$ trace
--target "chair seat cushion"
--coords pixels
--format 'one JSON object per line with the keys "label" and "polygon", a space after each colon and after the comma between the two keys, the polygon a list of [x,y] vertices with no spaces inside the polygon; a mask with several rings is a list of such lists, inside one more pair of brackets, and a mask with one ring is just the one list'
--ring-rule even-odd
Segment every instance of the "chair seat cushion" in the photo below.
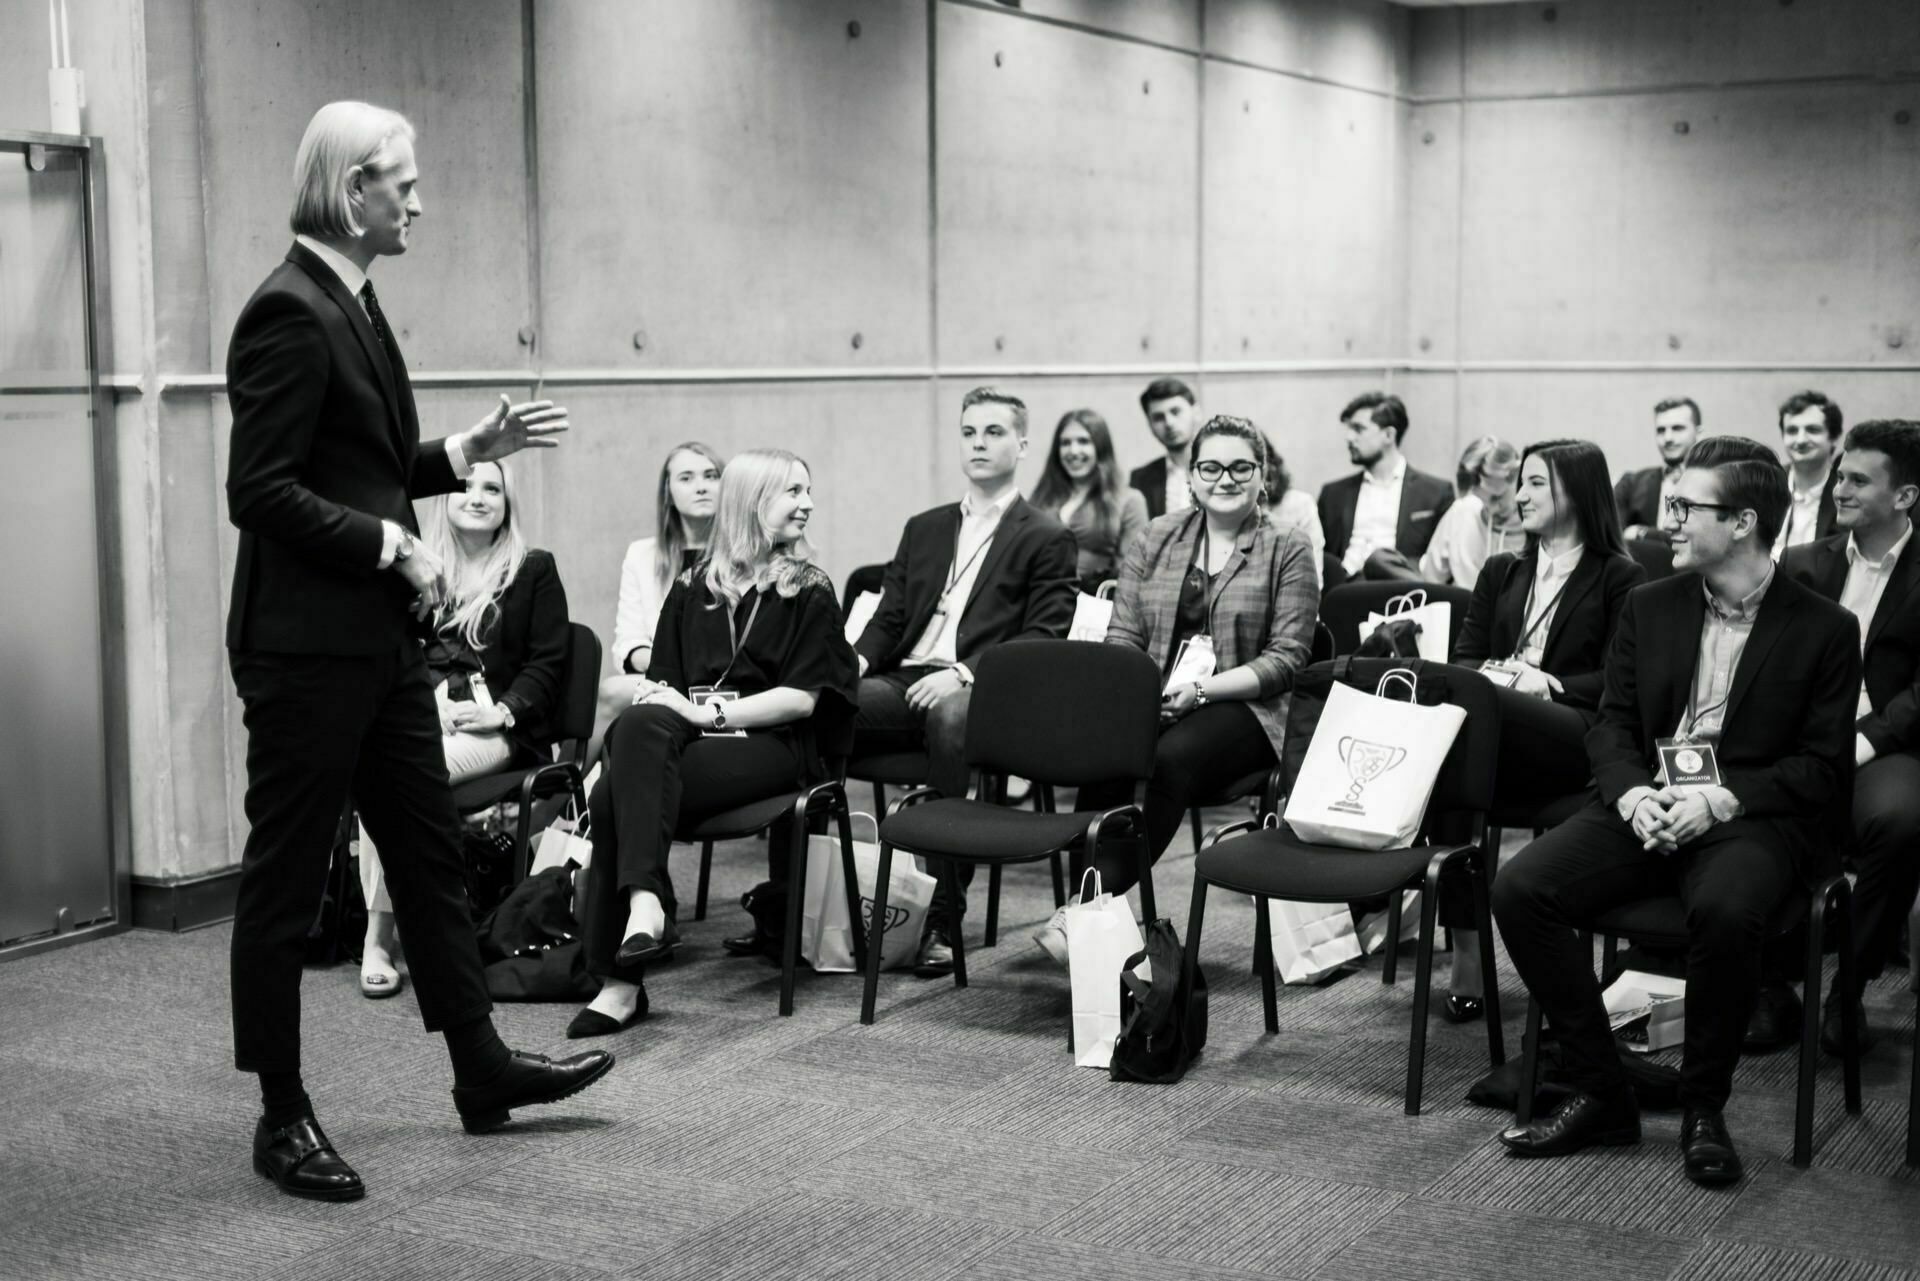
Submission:
{"label": "chair seat cushion", "polygon": [[791,810],[799,796],[798,792],[790,792],[708,816],[689,826],[684,822],[675,834],[677,840],[691,842],[732,839],[754,835],[765,829]]}
{"label": "chair seat cushion", "polygon": [[1039,814],[971,800],[943,799],[920,803],[886,818],[880,826],[880,837],[897,847],[917,853],[957,858],[975,862],[1006,862],[1035,859],[1079,844],[1095,815],[1088,813]]}
{"label": "chair seat cushion", "polygon": [[1343,902],[1386,894],[1422,875],[1429,859],[1446,846],[1428,845],[1380,851],[1363,851],[1300,841],[1284,824],[1277,828],[1234,836],[1198,853],[1195,874],[1216,887],[1267,897],[1310,902]]}
{"label": "chair seat cushion", "polygon": [[1269,776],[1269,770],[1263,769],[1237,779],[1228,788],[1206,795],[1195,803],[1195,807],[1207,807],[1224,805],[1259,794],[1265,786]]}
{"label": "chair seat cushion", "polygon": [[929,766],[929,757],[923,752],[884,752],[880,753],[856,755],[848,761],[846,773],[850,780],[898,785],[918,785],[925,782]]}
{"label": "chair seat cushion", "polygon": [[519,790],[531,769],[519,768],[496,773],[483,774],[454,785],[453,794],[456,810],[462,813],[469,813],[492,805]]}

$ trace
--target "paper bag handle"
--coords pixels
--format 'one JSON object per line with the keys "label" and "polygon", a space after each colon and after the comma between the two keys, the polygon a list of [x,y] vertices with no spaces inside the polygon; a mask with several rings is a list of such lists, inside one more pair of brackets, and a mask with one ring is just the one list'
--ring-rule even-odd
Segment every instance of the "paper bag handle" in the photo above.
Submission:
{"label": "paper bag handle", "polygon": [[1117,589],[1117,579],[1112,579],[1100,584],[1096,590],[1095,595],[1097,599],[1112,600]]}
{"label": "paper bag handle", "polygon": [[873,833],[874,843],[878,844],[878,833],[879,823],[877,818],[874,814],[863,811],[852,811],[849,815],[849,824],[851,829],[852,820],[864,818],[873,825]]}
{"label": "paper bag handle", "polygon": [[1408,701],[1418,704],[1417,675],[1410,668],[1396,667],[1383,674],[1376,686],[1375,696],[1384,698],[1388,697],[1386,692],[1391,686],[1404,685],[1408,693]]}
{"label": "paper bag handle", "polygon": [[[1103,895],[1103,883],[1098,869],[1090,866],[1083,874],[1080,884],[1079,903],[1089,903]],[[1090,899],[1087,893],[1087,883],[1089,877],[1093,880],[1093,894]]]}
{"label": "paper bag handle", "polygon": [[1385,612],[1389,616],[1402,612],[1407,612],[1426,606],[1427,595],[1424,589],[1417,588],[1404,594],[1390,598],[1386,603]]}

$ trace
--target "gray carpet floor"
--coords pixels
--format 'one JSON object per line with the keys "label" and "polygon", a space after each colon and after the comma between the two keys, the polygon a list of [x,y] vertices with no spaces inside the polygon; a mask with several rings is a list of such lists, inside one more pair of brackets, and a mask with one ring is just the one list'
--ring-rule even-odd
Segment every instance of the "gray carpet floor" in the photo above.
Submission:
{"label": "gray carpet floor", "polygon": [[[1643,1144],[1549,1162],[1511,1161],[1493,1139],[1505,1116],[1464,1102],[1465,1089],[1486,1068],[1484,1028],[1432,1023],[1424,1116],[1400,1108],[1412,974],[1384,987],[1377,962],[1327,987],[1282,989],[1279,1036],[1263,1033],[1248,904],[1214,895],[1202,955],[1212,986],[1210,1043],[1200,1064],[1177,1086],[1115,1084],[1067,1054],[1068,981],[1027,939],[1052,904],[1042,867],[1009,872],[999,947],[972,952],[970,988],[888,973],[877,1025],[861,1027],[855,977],[803,975],[795,1017],[776,1016],[777,970],[721,955],[717,940],[743,926],[736,896],[760,877],[761,847],[748,841],[718,851],[712,915],[688,926],[682,955],[650,979],[653,1018],[607,1042],[621,1060],[606,1081],[565,1104],[521,1113],[507,1132],[470,1138],[456,1124],[440,1041],[422,1033],[412,995],[375,1003],[358,996],[354,967],[308,972],[304,989],[307,1078],[325,1128],[369,1183],[368,1197],[343,1207],[290,1201],[249,1168],[254,1083],[230,1070],[226,927],[177,936],[139,932],[0,965],[0,1275],[9,1278],[513,1278],[875,1278],[947,1281],[1083,1276],[1108,1281],[1234,1278],[1821,1278],[1827,1281],[1920,1281],[1920,1173],[1901,1165],[1914,1002],[1902,981],[1884,977],[1867,996],[1880,1044],[1865,1061],[1865,1115],[1843,1113],[1837,1063],[1822,1062],[1814,1168],[1790,1166],[1793,1054],[1745,1059],[1729,1117],[1750,1169],[1736,1190],[1704,1192],[1680,1176],[1676,1116],[1649,1114]],[[495,1015],[513,1045],[563,1054],[570,1007],[520,1004]],[[1182,842],[1160,868],[1161,899],[1183,930],[1192,873]],[[1507,973],[1508,1043],[1517,1054],[1523,991]],[[968,924],[978,944],[984,877]],[[692,852],[679,851],[675,867],[692,884]]]}

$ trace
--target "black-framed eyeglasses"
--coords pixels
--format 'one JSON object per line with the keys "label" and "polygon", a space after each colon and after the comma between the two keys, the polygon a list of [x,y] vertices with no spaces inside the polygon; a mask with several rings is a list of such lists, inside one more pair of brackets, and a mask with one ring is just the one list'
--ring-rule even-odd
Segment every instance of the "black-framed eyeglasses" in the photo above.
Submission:
{"label": "black-framed eyeglasses", "polygon": [[1207,484],[1217,483],[1223,474],[1229,475],[1238,483],[1247,483],[1259,473],[1258,464],[1244,459],[1226,465],[1211,459],[1192,464],[1192,472]]}
{"label": "black-framed eyeglasses", "polygon": [[1669,496],[1664,499],[1665,512],[1678,525],[1683,526],[1687,524],[1692,513],[1697,510],[1708,510],[1723,513],[1729,513],[1740,510],[1726,504],[1699,502],[1676,496]]}

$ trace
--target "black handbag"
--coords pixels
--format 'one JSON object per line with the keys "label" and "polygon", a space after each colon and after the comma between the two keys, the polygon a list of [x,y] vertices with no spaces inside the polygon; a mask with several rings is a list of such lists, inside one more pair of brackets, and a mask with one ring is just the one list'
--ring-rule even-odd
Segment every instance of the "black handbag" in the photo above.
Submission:
{"label": "black handbag", "polygon": [[482,831],[470,829],[462,833],[461,846],[463,870],[471,915],[476,923],[499,906],[513,889],[514,853],[514,838],[505,831]]}
{"label": "black handbag", "polygon": [[[1178,936],[1168,919],[1158,919],[1146,925],[1144,949],[1128,958],[1121,972],[1120,1014],[1121,1026],[1110,1061],[1110,1080],[1170,1084],[1179,1081],[1204,1048],[1208,1028],[1206,979],[1196,963],[1190,974],[1185,973],[1185,954]],[[1139,973],[1143,962],[1150,962],[1151,979]]]}
{"label": "black handbag", "polygon": [[573,864],[562,867],[550,868],[524,880],[478,926],[478,944],[490,997],[505,1001],[566,1001],[592,998],[600,982],[587,972],[580,930],[572,911]]}

